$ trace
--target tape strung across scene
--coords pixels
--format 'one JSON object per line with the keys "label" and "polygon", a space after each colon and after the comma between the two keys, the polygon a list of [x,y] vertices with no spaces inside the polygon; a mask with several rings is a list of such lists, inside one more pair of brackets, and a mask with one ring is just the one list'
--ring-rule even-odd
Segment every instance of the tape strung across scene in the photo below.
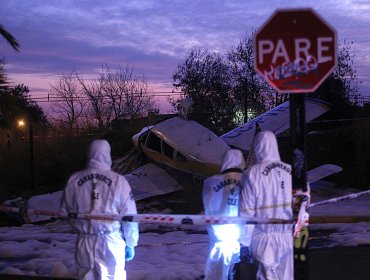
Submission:
{"label": "tape strung across scene", "polygon": [[[116,215],[110,214],[92,214],[82,213],[68,214],[61,211],[54,211],[20,208],[12,207],[4,205],[0,205],[0,212],[11,212],[25,214],[50,216],[50,217],[94,220],[115,221],[129,222],[148,223],[156,223],[172,225],[199,225],[222,224],[294,224],[293,220],[258,218],[252,218],[234,217],[214,215],[188,215],[149,214]],[[370,216],[332,216],[320,217],[317,216],[309,218],[309,224],[336,223],[347,223],[370,222]]]}
{"label": "tape strung across scene", "polygon": [[370,194],[370,190],[365,191],[361,192],[360,192],[338,197],[322,201],[314,203],[312,203],[307,207],[309,208],[321,205],[332,203],[334,203],[345,200],[358,198],[362,196]]}
{"label": "tape strung across scene", "polygon": [[25,213],[33,215],[43,215],[58,218],[65,218],[93,220],[116,221],[146,223],[156,223],[178,225],[198,225],[221,224],[292,224],[293,220],[274,219],[250,218],[234,217],[214,215],[187,215],[183,214],[179,215],[157,214],[136,214],[126,215],[104,214],[72,213],[68,214],[61,211],[54,211],[31,209],[25,209],[7,206],[5,205],[0,205],[0,212],[4,212]]}

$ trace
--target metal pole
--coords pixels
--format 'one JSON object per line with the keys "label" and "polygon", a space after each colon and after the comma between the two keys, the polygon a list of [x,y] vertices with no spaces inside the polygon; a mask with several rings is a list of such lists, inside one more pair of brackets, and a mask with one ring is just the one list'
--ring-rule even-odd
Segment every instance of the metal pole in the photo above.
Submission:
{"label": "metal pole", "polygon": [[[305,109],[304,94],[290,94],[290,126],[291,138],[292,160],[292,179],[293,193],[300,192],[307,192],[307,178],[306,155]],[[308,280],[309,278],[308,249],[307,251],[308,233],[308,229],[306,226],[301,232],[299,237],[294,242],[294,280]],[[293,214],[295,220],[297,218],[299,210],[293,207]]]}
{"label": "metal pole", "polygon": [[11,141],[10,134],[7,134],[7,143],[8,159],[8,177],[11,170]]}
{"label": "metal pole", "polygon": [[31,122],[29,124],[29,141],[30,159],[30,188],[33,189],[34,187],[34,165],[33,144],[33,126]]}
{"label": "metal pole", "polygon": [[292,159],[292,168],[293,172],[292,176],[293,184],[293,189],[303,191],[307,191],[307,177],[306,154],[306,142],[305,119],[305,111],[304,94],[290,94],[290,111],[291,133]]}

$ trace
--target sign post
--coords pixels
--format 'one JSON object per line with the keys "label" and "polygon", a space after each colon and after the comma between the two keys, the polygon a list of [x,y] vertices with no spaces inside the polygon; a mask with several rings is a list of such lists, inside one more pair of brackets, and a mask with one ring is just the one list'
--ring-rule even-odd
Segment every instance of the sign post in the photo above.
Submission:
{"label": "sign post", "polygon": [[254,40],[255,68],[267,81],[270,85],[279,92],[290,93],[290,124],[292,159],[292,170],[293,198],[293,214],[296,221],[296,229],[299,235],[294,241],[294,280],[309,279],[307,250],[308,228],[301,225],[302,217],[301,212],[305,212],[307,188],[306,147],[305,112],[304,93],[315,91],[336,66],[336,31],[317,14],[313,9],[299,9],[276,10],[272,15],[256,33]]}

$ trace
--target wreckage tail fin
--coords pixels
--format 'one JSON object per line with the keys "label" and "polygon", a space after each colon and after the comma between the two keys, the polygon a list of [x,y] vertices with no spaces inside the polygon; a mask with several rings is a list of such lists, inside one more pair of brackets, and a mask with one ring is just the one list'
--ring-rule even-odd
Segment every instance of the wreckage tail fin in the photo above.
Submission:
{"label": "wreckage tail fin", "polygon": [[258,122],[256,122],[254,135],[250,149],[248,155],[246,162],[245,169],[247,169],[251,166],[257,163],[257,161],[254,149],[253,147],[256,135],[257,135],[257,133],[261,131],[261,128]]}

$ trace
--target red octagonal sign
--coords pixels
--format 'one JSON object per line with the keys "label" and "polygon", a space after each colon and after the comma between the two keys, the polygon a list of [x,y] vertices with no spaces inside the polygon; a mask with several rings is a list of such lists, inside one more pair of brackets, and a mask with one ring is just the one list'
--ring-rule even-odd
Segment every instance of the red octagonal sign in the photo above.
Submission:
{"label": "red octagonal sign", "polygon": [[315,91],[318,87],[333,70],[336,65],[336,31],[315,12],[311,9],[297,9],[293,10],[277,10],[256,33],[254,40],[255,62],[255,69],[279,92],[288,92],[295,93]]}

